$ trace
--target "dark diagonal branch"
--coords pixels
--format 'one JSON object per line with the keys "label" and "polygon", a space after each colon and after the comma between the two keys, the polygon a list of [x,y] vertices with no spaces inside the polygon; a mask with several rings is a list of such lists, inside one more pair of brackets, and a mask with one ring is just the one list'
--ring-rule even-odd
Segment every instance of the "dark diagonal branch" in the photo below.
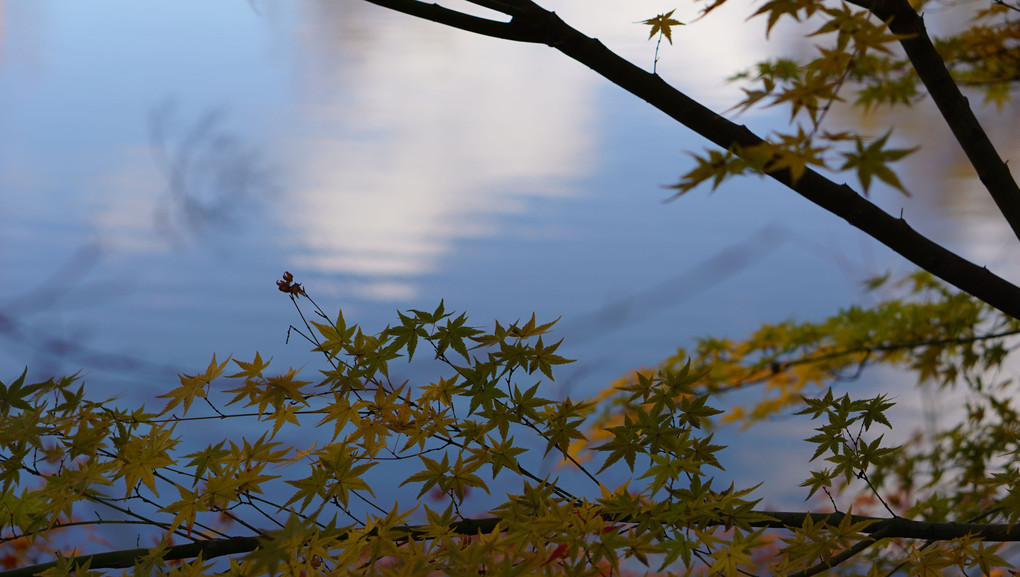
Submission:
{"label": "dark diagonal branch", "polygon": [[[507,23],[484,20],[413,0],[366,0],[373,3],[465,30],[502,38],[545,43],[586,66],[615,84],[646,101],[672,118],[724,149],[738,151],[763,144],[764,140],[742,125],[738,125],[719,115],[668,84],[659,76],[645,71],[611,51],[597,40],[586,36],[568,25],[553,13],[545,10],[528,0],[504,0],[512,20]],[[917,232],[902,219],[891,216],[846,185],[840,185],[809,169],[795,182],[786,169],[766,174],[822,208],[840,217],[926,271],[1015,318],[1020,319],[1020,288],[950,251]],[[1020,231],[1020,206],[1006,214],[1016,214],[1014,229]],[[995,177],[994,190],[1010,190]],[[1008,201],[1012,193],[997,193]],[[483,0],[489,5],[495,0]],[[983,179],[994,177],[982,174]]]}
{"label": "dark diagonal branch", "polygon": [[[513,18],[508,22],[488,19],[463,13],[435,4],[429,4],[415,0],[365,0],[371,3],[399,12],[448,26],[462,30],[501,39],[523,42],[540,42],[534,33],[519,25]],[[513,17],[520,12],[514,6],[518,2],[502,2],[490,0],[472,0],[475,4],[502,12]]]}
{"label": "dark diagonal branch", "polygon": [[[832,566],[881,539],[893,538],[943,541],[968,536],[975,536],[986,542],[1020,542],[1020,525],[912,521],[902,518],[881,518],[853,515],[851,520],[853,524],[872,521],[862,532],[872,537],[833,559]],[[212,539],[190,544],[168,547],[162,556],[165,561],[192,559],[201,554],[204,559],[250,552],[259,546],[259,537],[232,537],[221,539]],[[838,526],[845,517],[844,513],[759,512],[768,519],[752,523],[751,526],[773,529],[785,529],[801,527],[809,515],[815,525]],[[89,562],[92,569],[132,567],[138,560],[150,554],[149,549],[129,549],[71,558],[72,563],[81,564]],[[488,534],[499,529],[501,519],[494,517],[478,519],[467,519],[451,525],[452,533],[465,536]],[[0,577],[31,577],[55,566],[57,562],[52,562],[0,572]],[[414,526],[406,526],[393,531],[406,533],[409,539],[426,539],[428,532]],[[628,523],[628,520],[612,519],[617,523]],[[346,538],[342,534],[338,540]]]}
{"label": "dark diagonal branch", "polygon": [[865,8],[887,24],[890,31],[900,37],[900,42],[919,77],[983,183],[1012,229],[1016,237],[1020,240],[1020,187],[971,110],[968,99],[963,95],[934,46],[926,30],[923,19],[906,0],[848,0],[853,4]]}

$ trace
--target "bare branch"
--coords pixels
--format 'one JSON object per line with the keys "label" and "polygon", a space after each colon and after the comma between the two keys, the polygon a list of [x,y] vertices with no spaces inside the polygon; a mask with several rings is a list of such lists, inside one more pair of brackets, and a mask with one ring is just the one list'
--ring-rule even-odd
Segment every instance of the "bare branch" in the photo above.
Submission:
{"label": "bare branch", "polygon": [[[399,12],[448,26],[462,30],[496,38],[524,42],[538,42],[533,33],[517,25],[514,21],[504,22],[479,17],[452,10],[436,4],[429,4],[415,0],[365,0],[371,3]],[[473,3],[489,8],[508,11],[509,15],[518,14],[519,10],[504,2],[494,2],[490,0],[473,0]]]}

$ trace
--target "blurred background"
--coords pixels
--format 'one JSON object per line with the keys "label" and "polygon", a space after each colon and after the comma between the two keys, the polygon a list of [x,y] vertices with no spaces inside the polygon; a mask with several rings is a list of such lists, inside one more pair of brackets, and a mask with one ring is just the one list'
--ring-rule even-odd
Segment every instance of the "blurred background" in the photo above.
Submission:
{"label": "blurred background", "polygon": [[[302,340],[284,341],[298,315],[274,283],[287,269],[330,314],[342,306],[348,320],[379,331],[403,308],[433,309],[441,299],[480,325],[537,315],[541,321],[562,317],[556,336],[566,338],[562,353],[579,361],[560,370],[552,395],[589,396],[628,370],[654,364],[702,335],[739,337],[766,321],[818,319],[852,302],[868,302],[860,281],[887,271],[911,271],[899,257],[783,188],[756,178],[729,181],[713,193],[700,189],[669,203],[669,189],[707,143],[647,105],[547,47],[477,37],[381,9],[360,0],[93,0],[0,0],[0,380],[10,382],[27,367],[31,379],[81,371],[88,389],[144,401],[176,385],[175,373],[203,370],[213,353],[249,361],[257,350],[278,368],[319,365]],[[862,122],[878,136],[895,124],[894,145],[924,147],[899,168],[912,198],[879,187],[871,198],[939,242],[1014,281],[1020,279],[1013,239],[929,104],[914,109],[869,116]],[[797,56],[812,49],[801,33],[779,25],[766,45],[763,20],[745,21],[749,4],[733,0],[708,18],[674,30],[673,46],[662,45],[657,70],[668,82],[724,113],[743,95],[727,78],[771,55]],[[700,6],[667,1],[551,0],[545,6],[624,56],[651,70],[656,45],[636,22],[676,8],[675,18],[691,23]],[[1005,158],[1020,153],[1015,110],[980,109]],[[742,467],[783,468],[775,455],[743,443],[727,454]],[[762,135],[789,126],[786,110],[744,113],[739,120]],[[837,106],[825,121],[828,130],[862,120]],[[780,423],[769,444],[807,436]],[[859,390],[887,390],[890,382],[868,381]],[[936,5],[925,19],[936,30],[942,14]],[[774,498],[801,493],[779,482]],[[802,468],[803,454],[788,456]]]}

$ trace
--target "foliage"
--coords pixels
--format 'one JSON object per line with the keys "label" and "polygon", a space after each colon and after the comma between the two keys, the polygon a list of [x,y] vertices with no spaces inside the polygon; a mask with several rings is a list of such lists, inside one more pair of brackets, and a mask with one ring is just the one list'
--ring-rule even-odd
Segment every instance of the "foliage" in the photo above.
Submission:
{"label": "foliage", "polygon": [[[708,370],[698,389],[707,394],[727,393],[757,387],[763,392],[751,408],[736,403],[722,420],[747,426],[780,415],[801,405],[803,395],[815,387],[825,387],[827,383],[857,380],[867,366],[879,363],[915,372],[917,384],[931,383],[945,389],[962,380],[969,383],[1000,368],[1012,348],[1006,339],[1020,333],[1020,321],[1002,315],[984,303],[943,286],[924,273],[914,273],[898,283],[890,283],[887,276],[870,280],[869,287],[873,293],[889,287],[891,296],[868,307],[851,306],[822,321],[801,323],[789,321],[764,325],[741,342],[711,337],[701,339],[693,350],[680,349],[662,364],[672,370],[691,362]],[[631,375],[614,386],[626,387],[635,377]],[[628,404],[617,400],[616,405]]]}
{"label": "foliage", "polygon": [[[908,280],[912,299],[895,298],[870,310],[850,309],[823,323],[767,326],[741,343],[703,340],[692,362],[671,361],[655,371],[640,371],[594,402],[546,398],[543,385],[566,360],[548,340],[555,322],[518,321],[481,330],[444,306],[397,314],[397,323],[371,335],[339,314],[329,318],[290,277],[277,284],[295,301],[313,303],[315,315],[301,330],[326,361],[319,381],[303,381],[295,368],[270,374],[268,359],[213,361],[200,373],[182,376],[155,410],[90,399],[77,376],[25,385],[24,375],[0,387],[4,541],[59,550],[57,562],[5,572],[7,576],[133,567],[136,572],[324,575],[351,572],[409,574],[482,572],[605,575],[638,569],[733,575],[750,571],[817,572],[867,549],[872,567],[887,569],[900,563],[992,568],[1007,565],[986,539],[1020,540],[1015,464],[995,456],[1020,450],[1010,384],[985,385],[982,376],[1005,361],[1008,340],[1020,327],[983,304],[918,274]],[[735,486],[712,430],[715,419],[754,422],[792,407],[822,423],[807,441],[826,467],[810,471],[802,486],[827,494],[836,514],[784,513],[759,509],[760,487]],[[962,382],[976,393],[961,424],[911,448],[889,444],[873,427],[890,428],[888,395],[855,399],[830,389],[841,371],[870,362],[897,363],[946,388]],[[78,540],[54,536],[55,529],[132,525],[151,547],[89,556]],[[776,395],[762,399],[748,414],[738,407],[714,408],[713,397],[764,382]],[[426,384],[396,376],[424,358],[439,373]],[[940,535],[948,544],[937,556],[908,542]],[[884,505],[885,518],[853,515],[869,501]],[[982,525],[929,523],[981,515]],[[566,467],[557,475],[538,473],[550,458]],[[842,331],[833,327],[849,318],[860,320]]]}
{"label": "foliage", "polygon": [[661,43],[661,39],[665,37],[671,45],[672,43],[672,27],[684,25],[683,23],[671,17],[676,10],[672,10],[666,13],[660,14],[653,18],[647,19],[641,22],[641,23],[650,27],[649,39],[658,36],[656,44],[655,55],[653,66],[653,73],[655,73],[656,66],[659,58],[658,54]]}
{"label": "foliage", "polygon": [[[736,111],[765,105],[789,108],[790,127],[763,138],[691,99],[654,73],[662,36],[673,42],[674,10],[643,21],[657,41],[652,74],[626,61],[530,0],[467,0],[510,17],[492,21],[418,0],[367,0],[391,9],[495,38],[547,44],[643,99],[714,143],[674,187],[679,196],[705,182],[719,186],[734,176],[757,173],[774,179],[865,232],[926,271],[892,284],[884,277],[869,282],[877,303],[850,307],[823,321],[770,323],[741,341],[707,337],[652,369],[635,371],[592,399],[549,398],[546,385],[564,359],[552,337],[555,322],[518,321],[479,328],[441,303],[434,309],[399,312],[394,324],[374,334],[320,309],[288,272],[276,285],[297,305],[304,335],[325,363],[312,380],[294,368],[270,373],[271,359],[216,359],[157,398],[155,409],[90,396],[79,375],[26,384],[26,373],[0,386],[0,540],[5,576],[99,575],[124,567],[140,575],[520,574],[618,575],[629,573],[715,575],[936,575],[956,571],[1002,576],[1017,554],[1003,543],[1020,541],[1020,433],[1010,361],[1020,327],[1020,288],[929,239],[866,199],[874,184],[908,193],[893,165],[919,148],[891,144],[893,129],[877,134],[824,128],[826,116],[840,102],[863,113],[931,98],[1012,230],[1020,237],[1020,189],[973,114],[962,85],[1003,107],[1017,82],[1018,6],[997,0],[987,7],[959,4],[973,18],[962,30],[931,39],[920,12],[928,3],[903,0],[765,0],[751,14],[764,19],[767,37],[780,25],[800,23],[815,46],[810,58],[770,58],[733,78],[746,86]],[[763,484],[738,485],[718,436],[725,425],[759,428],[782,419],[803,429],[807,445],[801,489],[819,511],[772,511]],[[930,394],[952,398],[956,411],[916,433],[894,429],[896,398],[855,388],[875,365],[895,370]],[[130,533],[137,549],[117,549],[103,539],[123,540]],[[863,192],[832,180],[852,173]],[[711,0],[699,17],[708,17],[727,0]]]}

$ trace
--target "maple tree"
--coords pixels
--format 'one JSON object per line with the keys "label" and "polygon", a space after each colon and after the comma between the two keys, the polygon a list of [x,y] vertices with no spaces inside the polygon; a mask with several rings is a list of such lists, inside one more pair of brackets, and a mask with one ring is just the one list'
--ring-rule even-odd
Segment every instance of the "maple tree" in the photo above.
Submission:
{"label": "maple tree", "polygon": [[[653,368],[626,375],[593,399],[546,398],[543,385],[567,359],[559,355],[554,323],[531,318],[481,328],[445,307],[401,312],[384,330],[369,334],[340,314],[326,314],[288,272],[276,284],[294,303],[302,321],[296,332],[309,340],[324,364],[311,381],[297,369],[270,370],[271,359],[216,359],[158,397],[155,409],[89,397],[78,375],[27,384],[24,375],[0,384],[0,577],[108,574],[123,568],[141,575],[541,574],[618,575],[631,573],[721,575],[935,575],[954,572],[1006,575],[1016,555],[1007,544],[1020,541],[1020,429],[1009,362],[1020,332],[1020,288],[951,252],[873,204],[866,195],[878,182],[904,192],[910,189],[889,166],[917,149],[888,147],[890,134],[831,133],[822,127],[831,104],[853,95],[853,105],[866,110],[932,98],[1010,227],[1020,233],[1020,189],[972,113],[961,89],[974,90],[1005,107],[1020,76],[1020,8],[1001,0],[972,10],[970,25],[952,36],[931,40],[920,14],[926,4],[895,0],[766,0],[754,14],[765,19],[767,35],[784,18],[804,23],[821,44],[809,60],[769,59],[736,79],[751,83],[738,107],[789,106],[792,128],[764,139],[690,99],[653,72],[660,42],[680,25],[671,11],[643,21],[657,42],[652,74],[626,61],[530,0],[467,0],[510,17],[510,21],[493,20],[414,0],[366,0],[394,10],[499,39],[544,43],[582,63],[715,143],[675,185],[676,194],[743,174],[763,173],[849,222],[924,270],[901,279],[875,278],[868,283],[879,304],[849,307],[822,321],[768,324],[741,340],[706,338]],[[731,462],[713,435],[719,425],[754,427],[777,416],[800,417],[812,452],[800,487],[822,505],[792,512],[767,510],[761,486],[721,480]],[[856,379],[877,364],[962,399],[952,419],[900,444],[887,440],[895,398],[839,392],[839,383]],[[735,391],[761,391],[749,406],[726,400]],[[410,362],[433,376],[421,381],[401,378]],[[832,180],[843,171],[857,177],[861,192]],[[125,550],[109,543],[127,532],[136,546]],[[713,0],[702,9],[707,16],[727,0]],[[543,474],[550,459],[561,467]]]}
{"label": "maple tree", "polygon": [[[335,575],[349,572],[391,574],[624,574],[645,566],[658,573],[813,575],[833,568],[848,573],[884,574],[902,567],[924,574],[946,567],[993,572],[1009,565],[998,549],[1003,542],[1020,541],[1020,499],[1014,455],[1020,448],[1011,381],[984,381],[1007,358],[1020,322],[919,272],[889,289],[876,278],[873,290],[890,290],[889,299],[870,309],[850,308],[820,323],[768,325],[742,342],[705,340],[653,370],[636,371],[592,401],[544,398],[542,383],[569,360],[556,353],[561,343],[547,341],[556,322],[518,321],[482,330],[444,307],[399,313],[394,324],[373,335],[320,309],[288,272],[278,284],[306,320],[299,331],[325,360],[320,379],[307,381],[294,369],[270,373],[271,360],[212,360],[203,372],[180,375],[180,385],[159,396],[157,409],[123,408],[111,399],[90,399],[76,376],[26,385],[24,375],[0,387],[1,470],[6,576],[96,574],[125,567],[138,574]],[[816,420],[813,463],[802,484],[808,496],[824,493],[834,512],[775,512],[759,507],[758,487],[716,481],[729,463],[711,432],[717,422],[754,423],[790,411]],[[963,386],[972,393],[959,424],[933,433],[931,441],[896,446],[877,431],[890,428],[888,395],[860,398],[833,393],[832,382],[871,363],[894,364],[942,387]],[[124,526],[136,530],[137,548],[92,551],[74,530],[96,531]],[[715,408],[711,400],[722,392],[764,384],[768,393],[752,408]],[[425,384],[397,379],[406,362],[439,361],[439,375]],[[550,456],[566,467],[555,475],[538,473]]]}

